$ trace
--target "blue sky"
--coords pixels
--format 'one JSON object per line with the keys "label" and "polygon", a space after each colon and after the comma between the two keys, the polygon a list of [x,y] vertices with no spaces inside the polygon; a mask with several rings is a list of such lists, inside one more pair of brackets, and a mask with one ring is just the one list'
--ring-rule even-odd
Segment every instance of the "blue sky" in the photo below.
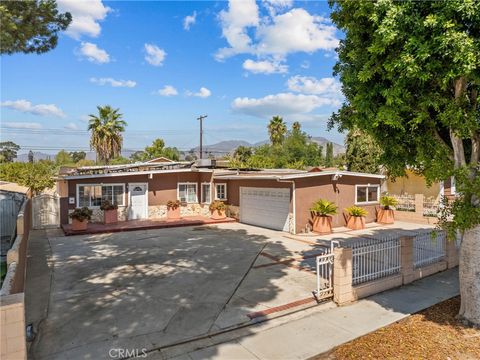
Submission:
{"label": "blue sky", "polygon": [[87,115],[96,111],[96,106],[108,104],[120,109],[128,124],[123,148],[141,149],[160,136],[171,146],[187,149],[198,145],[198,116],[206,113],[204,143],[209,144],[224,140],[236,139],[257,142],[267,138],[266,126],[271,115],[282,115],[287,122],[300,121],[304,129],[313,136],[324,136],[341,144],[344,135],[326,129],[326,120],[342,101],[339,82],[332,77],[332,68],[335,62],[334,49],[341,35],[328,20],[329,8],[327,2],[294,2],[290,0],[212,2],[200,1],[183,2],[139,1],[84,1],[60,0],[59,9],[72,12],[74,20],[67,32],[60,35],[58,47],[45,54],[18,54],[1,57],[1,113],[2,141],[12,140],[25,148],[29,146],[44,152],[54,152],[58,149],[88,149]]}

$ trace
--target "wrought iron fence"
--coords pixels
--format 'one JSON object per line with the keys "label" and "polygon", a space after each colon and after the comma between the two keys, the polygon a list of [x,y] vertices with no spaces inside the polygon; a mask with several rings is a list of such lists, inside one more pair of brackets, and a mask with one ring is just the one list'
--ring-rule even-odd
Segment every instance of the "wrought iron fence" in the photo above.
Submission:
{"label": "wrought iron fence", "polygon": [[414,252],[414,267],[417,268],[428,265],[432,264],[441,260],[445,257],[446,253],[445,243],[446,237],[445,232],[441,231],[436,231],[432,232],[428,232],[416,235],[413,242]]}
{"label": "wrought iron fence", "polygon": [[380,238],[364,239],[351,244],[353,257],[352,262],[352,283],[355,285],[363,283],[396,274],[400,272],[401,262],[401,254],[400,237],[393,235]]}
{"label": "wrought iron fence", "polygon": [[395,210],[400,211],[404,211],[415,212],[415,196],[406,194],[404,195],[392,195],[397,201],[397,205],[395,206]]}

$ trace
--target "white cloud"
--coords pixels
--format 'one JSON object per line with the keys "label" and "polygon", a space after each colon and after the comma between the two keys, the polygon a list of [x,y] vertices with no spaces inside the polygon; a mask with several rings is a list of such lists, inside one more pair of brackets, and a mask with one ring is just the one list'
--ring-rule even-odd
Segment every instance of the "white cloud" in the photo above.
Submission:
{"label": "white cloud", "polygon": [[82,56],[86,57],[88,61],[100,64],[106,63],[110,62],[110,56],[105,50],[101,49],[95,44],[87,42],[82,42],[81,45],[79,53]]}
{"label": "white cloud", "polygon": [[0,106],[8,108],[19,111],[25,113],[30,113],[34,115],[45,116],[52,116],[64,118],[66,116],[64,112],[54,104],[42,104],[34,105],[29,101],[22,99],[21,100],[9,101],[0,102]]}
{"label": "white cloud", "polygon": [[132,88],[136,86],[136,82],[131,80],[116,80],[112,78],[98,78],[92,77],[91,79],[90,77],[90,82],[103,86],[108,84],[112,86],[113,87],[125,87]]}
{"label": "white cloud", "polygon": [[186,94],[188,96],[193,96],[197,97],[206,98],[210,96],[211,96],[211,91],[208,89],[204,87],[201,87],[199,91],[195,93],[191,92],[192,91],[187,91]]}
{"label": "white cloud", "polygon": [[83,115],[79,117],[79,120],[83,122],[89,122],[90,120],[90,116],[88,115]]}
{"label": "white cloud", "polygon": [[72,130],[77,130],[79,129],[77,125],[75,123],[71,122],[65,126],[64,127],[65,129]]}
{"label": "white cloud", "polygon": [[306,114],[322,106],[339,106],[340,102],[335,98],[316,96],[318,95],[310,95],[287,93],[281,93],[273,95],[269,95],[262,98],[250,98],[246,97],[242,98],[236,98],[232,103],[232,107],[234,111],[245,114],[264,118],[276,115]]}
{"label": "white cloud", "polygon": [[78,40],[83,35],[94,37],[97,37],[101,31],[100,21],[104,20],[107,15],[111,10],[110,8],[104,5],[101,0],[89,0],[85,1],[71,0],[57,0],[58,7],[59,11],[64,12],[69,11],[72,15],[72,21],[65,33],[71,37]]}
{"label": "white cloud", "polygon": [[178,95],[178,92],[176,88],[170,85],[165,85],[164,87],[156,92],[156,94],[169,97],[170,96],[174,96]]}
{"label": "white cloud", "polygon": [[288,70],[288,65],[282,64],[278,61],[271,61],[267,60],[259,61],[255,61],[248,58],[243,64],[243,68],[246,70],[256,74],[261,73],[265,74],[282,73],[286,73]]}
{"label": "white cloud", "polygon": [[323,94],[329,94],[333,96],[341,96],[341,86],[339,82],[335,79],[330,77],[326,78],[316,79],[315,77],[297,76],[292,77],[288,79],[287,84],[288,88],[293,91],[308,94],[314,94],[318,95]]}
{"label": "white cloud", "polygon": [[145,59],[148,63],[154,66],[162,66],[165,58],[167,54],[164,50],[153,44],[145,44],[144,47],[146,52]]}
{"label": "white cloud", "polygon": [[251,40],[247,32],[248,27],[257,27],[260,22],[257,3],[253,0],[247,0],[243,1],[235,0],[231,0],[227,11],[223,10],[220,12],[219,16],[222,26],[222,32],[223,36],[231,47],[220,49],[216,55],[217,60],[222,60],[230,56],[241,53],[248,53],[252,51],[251,46]]}
{"label": "white cloud", "polygon": [[[282,59],[290,53],[301,52],[312,53],[319,50],[331,51],[337,47],[339,42],[336,36],[336,28],[325,18],[316,15],[312,15],[303,8],[295,8],[281,14],[275,13],[279,10],[287,8],[292,5],[290,1],[266,1],[267,8],[275,10],[260,21],[258,7],[253,0],[244,1],[230,0],[228,11],[220,11],[220,19],[222,27],[223,37],[227,40],[229,47],[219,49],[216,54],[216,59],[221,61],[230,56],[245,53],[253,54],[259,56],[273,56],[277,59]],[[253,28],[253,35],[249,35],[249,28]]]}
{"label": "white cloud", "polygon": [[5,122],[1,124],[3,127],[13,129],[38,129],[42,128],[41,124],[32,122]]}
{"label": "white cloud", "polygon": [[293,0],[263,0],[263,5],[266,7],[272,17],[274,15],[279,11],[281,11],[289,8],[293,6]]}
{"label": "white cloud", "polygon": [[184,18],[183,22],[183,26],[186,31],[190,30],[191,26],[195,24],[197,14],[195,10],[192,15],[189,15]]}

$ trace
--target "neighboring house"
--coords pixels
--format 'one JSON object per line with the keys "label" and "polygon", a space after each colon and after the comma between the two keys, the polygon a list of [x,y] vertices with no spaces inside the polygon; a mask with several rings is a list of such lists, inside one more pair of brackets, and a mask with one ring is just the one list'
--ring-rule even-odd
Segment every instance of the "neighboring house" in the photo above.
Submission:
{"label": "neighboring house", "polygon": [[171,163],[174,161],[165,157],[159,157],[157,158],[152,159],[146,162],[149,163],[164,163],[168,162]]}
{"label": "neighboring house", "polygon": [[210,166],[203,160],[198,167],[188,162],[165,162],[79,168],[76,172],[64,175],[58,181],[57,190],[61,197],[61,215],[62,223],[68,223],[68,213],[76,207],[88,206],[94,210],[94,221],[101,221],[101,213],[99,209],[102,199],[108,199],[119,205],[119,220],[133,219],[158,218],[166,216],[166,205],[169,200],[180,200],[182,204],[181,212],[183,216],[196,215],[209,215],[208,204],[214,200],[220,200],[229,205],[229,215],[245,223],[295,233],[303,232],[311,221],[310,207],[315,200],[322,198],[334,201],[339,208],[339,214],[333,217],[333,226],[344,226],[346,222],[343,213],[344,208],[355,204],[368,210],[367,222],[374,221],[379,200],[383,175],[357,173],[333,169],[311,172],[288,169],[242,170],[221,169]]}

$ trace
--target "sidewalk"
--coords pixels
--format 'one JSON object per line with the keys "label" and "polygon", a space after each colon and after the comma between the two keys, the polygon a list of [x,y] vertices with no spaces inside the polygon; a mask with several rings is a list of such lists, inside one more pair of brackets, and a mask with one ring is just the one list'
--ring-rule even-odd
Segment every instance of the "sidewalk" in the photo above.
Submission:
{"label": "sidewalk", "polygon": [[326,352],[339,345],[371,332],[452,297],[458,295],[458,269],[454,268],[420,280],[403,287],[387,291],[359,301],[348,306],[332,308],[327,306],[323,311],[306,310],[300,319],[299,313],[252,326],[248,329],[241,329],[199,341],[170,348],[161,349],[148,354],[148,360],[171,358],[178,360],[217,359],[305,359]]}

